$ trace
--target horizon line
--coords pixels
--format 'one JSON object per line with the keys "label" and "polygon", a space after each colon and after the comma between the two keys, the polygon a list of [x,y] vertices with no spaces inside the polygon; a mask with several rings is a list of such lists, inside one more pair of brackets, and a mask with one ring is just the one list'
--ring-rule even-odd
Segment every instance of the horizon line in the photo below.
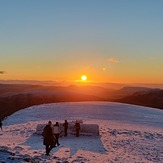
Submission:
{"label": "horizon line", "polygon": [[26,80],[22,79],[0,79],[0,82],[50,82],[61,83],[65,83],[63,82],[68,83],[86,83],[84,84],[89,83],[87,84],[92,83],[111,84],[126,84],[124,85],[129,84],[144,84],[149,85],[147,84],[154,85],[152,84],[157,85],[162,85],[163,83],[146,82],[125,82],[127,83],[123,82],[115,82],[99,81],[84,81],[84,82],[80,80],[73,81],[63,80],[41,80],[27,79],[28,80],[24,79]]}

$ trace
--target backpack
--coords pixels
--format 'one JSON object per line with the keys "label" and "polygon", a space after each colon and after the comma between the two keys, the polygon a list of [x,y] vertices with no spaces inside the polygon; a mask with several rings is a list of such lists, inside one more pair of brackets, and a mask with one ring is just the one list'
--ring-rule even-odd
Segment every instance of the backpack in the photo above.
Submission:
{"label": "backpack", "polygon": [[43,131],[41,135],[44,137],[47,137],[47,127],[44,127]]}

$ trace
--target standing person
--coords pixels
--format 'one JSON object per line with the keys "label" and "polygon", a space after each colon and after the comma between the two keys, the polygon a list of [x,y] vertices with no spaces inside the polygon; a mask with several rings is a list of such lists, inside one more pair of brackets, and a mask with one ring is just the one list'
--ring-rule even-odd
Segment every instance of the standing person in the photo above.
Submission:
{"label": "standing person", "polygon": [[56,142],[57,146],[61,145],[59,143],[59,133],[60,135],[59,123],[57,121],[56,123],[53,127],[53,132],[55,136],[56,140]]}
{"label": "standing person", "polygon": [[68,124],[67,120],[66,119],[63,125],[64,127],[64,136],[66,137],[67,136]]}
{"label": "standing person", "polygon": [[2,131],[2,125],[3,125],[1,121],[0,122],[0,127]]}
{"label": "standing person", "polygon": [[56,143],[54,136],[53,137],[52,123],[50,120],[47,125],[44,127],[43,134],[42,134],[44,138],[43,143],[46,147],[46,155],[50,155],[49,154],[52,148],[54,148]]}
{"label": "standing person", "polygon": [[76,130],[76,137],[79,137],[80,125],[80,123],[76,120],[75,126],[74,126]]}

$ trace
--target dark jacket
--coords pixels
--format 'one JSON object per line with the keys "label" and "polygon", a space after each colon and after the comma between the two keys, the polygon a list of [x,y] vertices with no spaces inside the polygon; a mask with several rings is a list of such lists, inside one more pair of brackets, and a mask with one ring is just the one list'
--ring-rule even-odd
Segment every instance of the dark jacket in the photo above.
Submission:
{"label": "dark jacket", "polygon": [[2,127],[2,122],[0,120],[0,127]]}
{"label": "dark jacket", "polygon": [[43,144],[46,145],[54,145],[56,143],[55,140],[55,139],[53,135],[52,127],[50,125],[46,125],[44,129],[45,136],[44,137]]}
{"label": "dark jacket", "polygon": [[75,125],[76,130],[80,130],[80,123],[78,122],[76,122]]}
{"label": "dark jacket", "polygon": [[63,125],[65,130],[69,129],[68,128],[68,122],[65,122]]}

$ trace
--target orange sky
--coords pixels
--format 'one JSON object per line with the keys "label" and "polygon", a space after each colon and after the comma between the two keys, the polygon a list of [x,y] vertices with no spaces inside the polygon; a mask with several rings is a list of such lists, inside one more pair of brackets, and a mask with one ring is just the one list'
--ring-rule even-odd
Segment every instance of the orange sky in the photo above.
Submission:
{"label": "orange sky", "polygon": [[74,81],[79,80],[82,74],[87,75],[89,81],[124,83],[163,83],[163,77],[162,73],[163,67],[163,48],[162,44],[163,40],[163,27],[162,20],[163,12],[162,8],[163,2],[160,1],[156,3],[147,1],[127,1],[123,2],[105,1],[101,2],[95,0],[93,3],[84,1],[78,2],[73,1],[71,2],[65,1],[62,3],[58,1],[42,2],[37,3],[35,2],[19,2],[9,3],[5,1],[1,2],[0,9],[0,15],[4,15],[1,19],[0,42],[0,79],[7,80],[37,80]]}

